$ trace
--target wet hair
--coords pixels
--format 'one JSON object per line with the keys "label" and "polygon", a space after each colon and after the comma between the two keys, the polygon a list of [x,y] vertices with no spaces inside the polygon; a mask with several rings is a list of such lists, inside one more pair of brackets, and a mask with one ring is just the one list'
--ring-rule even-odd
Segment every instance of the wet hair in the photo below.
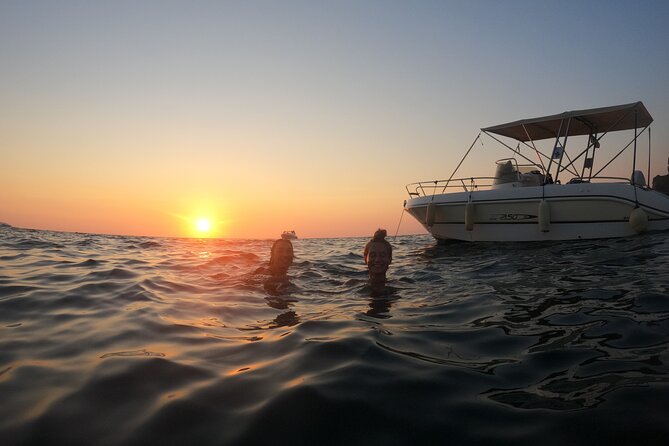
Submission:
{"label": "wet hair", "polygon": [[[284,239],[278,239],[273,242],[271,249],[270,261],[270,265],[274,262],[275,258],[275,250],[280,243],[285,243],[289,245],[291,249],[292,250],[290,251],[294,253],[293,248],[292,242],[290,240]],[[294,254],[293,255],[294,258]]]}
{"label": "wet hair", "polygon": [[375,243],[379,243],[383,244],[387,251],[388,252],[390,261],[392,262],[392,246],[385,238],[387,235],[387,230],[378,228],[375,232],[372,238],[366,245],[364,250],[364,254],[365,262],[367,261],[367,258],[371,244]]}

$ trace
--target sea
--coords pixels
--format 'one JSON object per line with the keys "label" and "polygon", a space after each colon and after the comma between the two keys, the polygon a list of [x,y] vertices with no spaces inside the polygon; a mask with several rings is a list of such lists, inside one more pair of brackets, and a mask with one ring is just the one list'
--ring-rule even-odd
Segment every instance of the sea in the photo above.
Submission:
{"label": "sea", "polygon": [[4,227],[0,229],[0,443],[4,445],[191,445],[429,445],[553,445],[668,444],[669,428],[669,234],[664,232],[623,239],[540,243],[455,243],[440,245],[427,235],[388,237],[395,250],[385,291],[369,289],[362,254],[367,238],[301,239],[294,241],[295,260],[285,287],[267,287],[266,268],[272,240],[179,239],[66,233]]}

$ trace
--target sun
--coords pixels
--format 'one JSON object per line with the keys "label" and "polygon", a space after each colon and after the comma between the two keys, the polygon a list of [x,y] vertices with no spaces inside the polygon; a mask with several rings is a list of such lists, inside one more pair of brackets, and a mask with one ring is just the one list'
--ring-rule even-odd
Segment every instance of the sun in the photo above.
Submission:
{"label": "sun", "polygon": [[200,218],[195,221],[195,226],[196,230],[200,233],[205,233],[209,232],[211,228],[211,224],[209,219],[207,218]]}
{"label": "sun", "polygon": [[221,237],[224,233],[228,220],[221,220],[220,213],[215,210],[207,209],[202,210],[196,210],[191,213],[185,214],[170,213],[170,215],[181,220],[181,232],[183,236],[203,239],[208,238],[216,238]]}

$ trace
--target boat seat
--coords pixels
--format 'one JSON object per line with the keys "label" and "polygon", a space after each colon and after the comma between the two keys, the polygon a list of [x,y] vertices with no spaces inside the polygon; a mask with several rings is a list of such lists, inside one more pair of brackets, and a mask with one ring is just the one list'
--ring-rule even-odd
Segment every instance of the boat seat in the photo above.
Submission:
{"label": "boat seat", "polygon": [[639,170],[635,170],[632,175],[630,181],[633,185],[644,187],[647,185],[643,172]]}

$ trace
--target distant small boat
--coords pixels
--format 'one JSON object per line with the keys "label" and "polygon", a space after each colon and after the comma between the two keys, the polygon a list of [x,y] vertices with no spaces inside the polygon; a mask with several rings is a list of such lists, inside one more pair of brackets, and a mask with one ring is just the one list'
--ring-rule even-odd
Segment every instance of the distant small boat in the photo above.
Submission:
{"label": "distant small boat", "polygon": [[285,231],[281,234],[281,238],[287,240],[294,240],[298,239],[298,238],[294,230],[290,230],[292,231]]}

